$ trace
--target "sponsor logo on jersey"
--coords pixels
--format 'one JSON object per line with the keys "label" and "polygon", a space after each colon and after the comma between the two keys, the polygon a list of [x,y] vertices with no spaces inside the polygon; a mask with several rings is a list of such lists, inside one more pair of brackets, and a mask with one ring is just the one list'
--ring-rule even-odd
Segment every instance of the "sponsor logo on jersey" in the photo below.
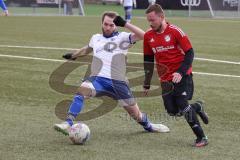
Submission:
{"label": "sponsor logo on jersey", "polygon": [[169,45],[171,46],[160,46],[156,47],[156,51],[158,52],[162,52],[167,51],[171,49],[174,49],[174,45]]}
{"label": "sponsor logo on jersey", "polygon": [[155,54],[156,53],[156,49],[154,48],[152,48],[153,53]]}

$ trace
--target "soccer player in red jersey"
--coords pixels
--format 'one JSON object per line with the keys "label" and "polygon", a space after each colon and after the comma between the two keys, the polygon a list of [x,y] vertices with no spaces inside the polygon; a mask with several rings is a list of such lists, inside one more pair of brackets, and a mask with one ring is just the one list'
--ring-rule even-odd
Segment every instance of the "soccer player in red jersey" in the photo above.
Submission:
{"label": "soccer player in red jersey", "polygon": [[[150,25],[151,29],[145,33],[144,38],[144,62],[145,78],[143,87],[146,95],[149,90],[154,67],[154,58],[156,63],[163,92],[162,97],[165,108],[170,116],[184,115],[185,118],[197,138],[194,144],[197,147],[201,147],[207,145],[208,141],[201,126],[197,117],[198,114],[206,125],[208,122],[208,118],[206,114],[203,109],[203,104],[200,100],[190,105],[187,101],[192,99],[193,91],[192,66],[192,62],[194,57],[194,51],[187,35],[178,27],[167,22],[166,23],[164,12],[161,6],[157,4],[149,6],[146,11],[147,19]],[[170,84],[173,86],[171,92],[169,91],[169,87],[165,87]],[[164,74],[162,74],[162,68],[167,68]]]}

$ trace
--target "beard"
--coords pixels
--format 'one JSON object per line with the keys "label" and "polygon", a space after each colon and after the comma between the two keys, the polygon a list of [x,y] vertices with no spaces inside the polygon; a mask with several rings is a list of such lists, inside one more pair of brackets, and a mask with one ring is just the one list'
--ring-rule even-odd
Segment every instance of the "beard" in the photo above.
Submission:
{"label": "beard", "polygon": [[161,32],[162,28],[162,24],[159,25],[161,26],[157,27],[159,28],[153,29],[152,25],[151,27],[154,31],[159,32]]}
{"label": "beard", "polygon": [[103,28],[102,27],[102,32],[104,36],[110,36],[113,32],[114,34],[115,30],[111,32],[105,32]]}

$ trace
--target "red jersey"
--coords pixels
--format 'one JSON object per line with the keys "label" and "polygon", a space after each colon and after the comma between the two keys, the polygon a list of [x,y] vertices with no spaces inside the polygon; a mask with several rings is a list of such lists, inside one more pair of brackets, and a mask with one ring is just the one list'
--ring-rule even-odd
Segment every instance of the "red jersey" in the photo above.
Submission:
{"label": "red jersey", "polygon": [[[167,26],[165,30],[161,33],[155,32],[154,30],[150,30],[144,34],[144,55],[154,55],[155,57],[155,62],[157,66],[158,73],[160,74],[162,70],[161,71],[161,66],[163,66],[167,68],[167,69],[166,73],[159,75],[161,81],[171,81],[173,77],[172,74],[178,70],[184,60],[185,52],[192,48],[192,46],[187,36],[181,29],[176,26],[171,24],[167,24]],[[192,67],[191,66],[190,68],[187,72],[189,75],[192,71]]]}

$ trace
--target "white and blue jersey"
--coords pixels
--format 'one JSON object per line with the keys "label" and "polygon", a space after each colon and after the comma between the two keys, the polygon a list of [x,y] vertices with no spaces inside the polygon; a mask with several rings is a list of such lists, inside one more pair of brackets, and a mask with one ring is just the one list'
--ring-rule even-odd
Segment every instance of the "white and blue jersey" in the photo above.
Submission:
{"label": "white and blue jersey", "polygon": [[[88,96],[100,96],[105,95],[121,101],[121,105],[126,106],[135,104],[134,99],[127,82],[127,78],[125,77],[126,71],[126,56],[129,48],[132,44],[131,37],[131,33],[121,32],[116,32],[110,37],[106,38],[101,34],[97,34],[93,35],[89,43],[89,47],[93,48],[93,58],[91,66],[91,74],[87,81],[83,82],[83,85],[88,85],[92,90],[92,95]],[[91,84],[88,83],[90,80]]]}
{"label": "white and blue jersey", "polygon": [[119,80],[124,81],[126,80],[125,73],[126,75],[126,57],[129,47],[133,42],[131,40],[131,33],[121,32],[115,32],[112,37],[107,38],[105,37],[101,34],[97,34],[93,35],[90,41],[89,46],[89,47],[93,48],[93,59],[91,67],[91,76],[99,76],[111,79]]}

